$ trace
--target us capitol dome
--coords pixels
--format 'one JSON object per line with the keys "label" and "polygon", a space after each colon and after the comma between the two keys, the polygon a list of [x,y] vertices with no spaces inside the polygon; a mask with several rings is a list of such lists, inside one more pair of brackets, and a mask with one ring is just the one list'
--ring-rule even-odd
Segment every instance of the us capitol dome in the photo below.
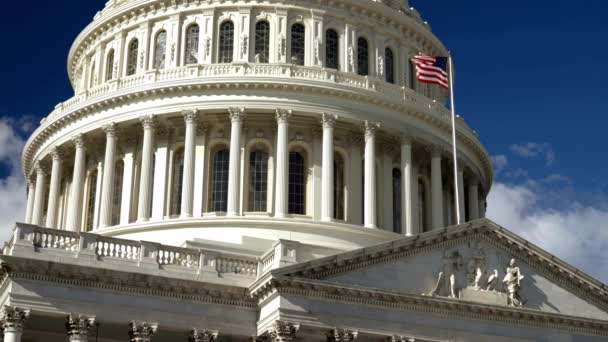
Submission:
{"label": "us capitol dome", "polygon": [[[447,56],[446,48],[406,0],[111,0],[73,42],[66,65],[75,96],[58,104],[42,121],[23,149],[23,171],[28,182],[27,213],[2,252],[2,321],[6,341],[110,341],[295,341],[485,341],[489,335],[509,341],[533,341],[538,328],[595,335],[606,334],[606,286],[581,273],[569,278],[575,288],[555,294],[563,304],[547,303],[552,282],[573,272],[565,264],[485,218],[486,198],[493,180],[491,159],[475,133],[459,115],[456,121],[458,156],[457,185],[452,176],[451,114],[445,107],[449,92],[417,81],[410,58],[420,52]],[[467,223],[457,226],[453,188],[459,188],[460,215]],[[539,327],[518,322],[515,317],[558,324]],[[536,279],[534,290],[519,283],[520,274]],[[500,316],[511,325],[490,333]],[[506,284],[492,288],[494,270]],[[551,320],[565,311],[573,317]]]}

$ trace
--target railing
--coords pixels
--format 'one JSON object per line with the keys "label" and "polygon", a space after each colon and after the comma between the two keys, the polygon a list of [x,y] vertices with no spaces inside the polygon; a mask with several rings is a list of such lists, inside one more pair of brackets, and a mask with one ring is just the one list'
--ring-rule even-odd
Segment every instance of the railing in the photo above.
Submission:
{"label": "railing", "polygon": [[74,251],[78,250],[79,238],[78,234],[64,231],[49,230],[45,229],[43,230],[37,230],[33,231],[32,236],[32,242],[34,246],[38,248],[57,249],[69,251]]}
{"label": "railing", "polygon": [[173,265],[180,266],[188,268],[198,268],[200,265],[200,252],[192,249],[173,247],[160,245],[158,249],[158,253],[157,260],[159,265]]}

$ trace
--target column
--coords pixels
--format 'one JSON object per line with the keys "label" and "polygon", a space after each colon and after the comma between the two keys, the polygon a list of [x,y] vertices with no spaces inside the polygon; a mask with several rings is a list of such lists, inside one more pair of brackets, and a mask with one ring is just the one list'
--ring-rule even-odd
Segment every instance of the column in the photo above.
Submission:
{"label": "column", "polygon": [[28,180],[27,204],[26,210],[25,223],[30,224],[32,221],[32,216],[34,204],[35,194],[35,183]]}
{"label": "column", "polygon": [[154,150],[154,141],[156,120],[154,115],[147,115],[149,116],[140,117],[140,121],[142,124],[144,133],[143,134],[142,159],[141,164],[139,188],[138,211],[138,222],[144,222],[149,220],[151,216],[152,190],[152,186]]}
{"label": "column", "polygon": [[138,322],[132,321],[129,325],[129,329],[128,333],[131,342],[150,342],[152,337],[155,335],[158,329],[158,323]]}
{"label": "column", "polygon": [[52,164],[50,186],[49,193],[49,197],[47,207],[46,227],[51,228],[57,228],[56,224],[56,220],[58,211],[61,186],[62,168],[62,156],[60,152],[56,146],[51,153],[52,155]]}
{"label": "column", "polygon": [[229,167],[228,191],[227,198],[227,216],[237,216],[239,212],[240,172],[241,142],[242,126],[245,115],[245,108],[229,108],[229,114],[231,122],[230,154]]}
{"label": "column", "polygon": [[431,187],[432,215],[432,229],[439,229],[444,227],[443,210],[443,197],[442,174],[442,161],[441,163],[442,149],[439,147],[433,147],[431,151]]}
{"label": "column", "polygon": [[277,109],[276,111],[277,127],[277,146],[276,150],[277,156],[276,187],[276,198],[275,217],[280,218],[284,218],[288,212],[288,178],[289,164],[288,135],[288,122],[292,113],[291,110]]}
{"label": "column", "polygon": [[43,216],[43,208],[45,199],[46,185],[46,168],[38,161],[35,166],[37,175],[35,184],[36,184],[34,199],[34,203],[31,223],[34,225],[41,225]]}
{"label": "column", "polygon": [[95,212],[94,210],[93,229],[94,231],[99,228],[100,216],[101,203],[102,195],[102,187],[103,179],[104,165],[103,161],[98,161],[97,166],[96,189],[94,202]]}
{"label": "column", "polygon": [[477,180],[474,178],[469,181],[468,190],[469,220],[472,221],[479,219],[479,206],[478,185]]}
{"label": "column", "polygon": [[120,220],[119,218],[120,225],[127,225],[131,220],[132,207],[133,207],[132,203],[134,198],[133,193],[135,190],[134,182],[135,166],[135,146],[138,140],[134,138],[126,138],[126,145],[124,148],[125,152],[123,158],[123,174],[121,190],[122,190],[121,197]]}
{"label": "column", "polygon": [[155,221],[162,221],[165,214],[166,200],[167,174],[169,163],[168,165],[169,136],[167,131],[163,130],[157,138],[157,146],[155,154],[154,177],[153,185],[152,208],[151,219]]}
{"label": "column", "polygon": [[95,323],[95,316],[85,316],[81,315],[77,316],[71,314],[67,316],[65,327],[70,342],[88,342],[88,335],[91,327],[93,327]]}
{"label": "column", "polygon": [[321,121],[323,129],[322,156],[322,175],[321,208],[321,220],[323,221],[330,222],[334,215],[334,128],[337,117],[338,116],[324,113],[323,112]]}
{"label": "column", "polygon": [[73,174],[71,193],[70,200],[68,207],[68,213],[67,230],[74,231],[79,231],[82,218],[82,208],[86,175],[86,154],[84,136],[81,134],[77,134],[72,140],[75,146],[75,154]]}
{"label": "column", "polygon": [[376,132],[379,127],[379,123],[375,123],[367,121],[365,123],[365,145],[364,186],[364,226],[368,228],[377,228],[376,207],[376,155],[375,148]]}
{"label": "column", "polygon": [[458,199],[459,203],[459,210],[460,222],[455,218],[456,224],[463,224],[466,220],[465,204],[464,183],[464,168],[459,160],[457,174]]}
{"label": "column", "polygon": [[411,170],[412,175],[411,178],[411,199],[412,217],[411,221],[412,227],[412,233],[413,235],[422,233],[424,231],[423,224],[426,219],[420,216],[421,209],[420,211],[421,206],[425,202],[420,203],[419,192],[420,191],[419,184],[419,175],[418,166],[412,163]]}
{"label": "column", "polygon": [[199,123],[197,130],[195,160],[194,190],[193,215],[194,217],[199,218],[202,216],[205,190],[205,179],[206,147],[206,136],[207,128]]}
{"label": "column", "polygon": [[4,305],[0,311],[0,321],[2,325],[4,332],[4,342],[20,342],[24,324],[29,317],[30,313],[30,310],[12,306]]}
{"label": "column", "polygon": [[406,135],[402,135],[401,140],[401,157],[402,191],[401,211],[402,217],[401,221],[402,223],[402,233],[407,236],[411,236],[415,234],[414,229],[413,218],[414,212],[413,199],[416,194],[413,193],[413,188],[412,155],[412,139]]}
{"label": "column", "polygon": [[115,163],[117,144],[116,124],[112,123],[102,127],[106,134],[106,140],[105,155],[103,167],[103,175],[100,207],[99,228],[104,228],[110,226],[112,221],[113,197],[115,170]]}
{"label": "column", "polygon": [[206,330],[202,329],[200,330],[195,328],[193,329],[192,329],[190,333],[189,340],[191,342],[206,342],[215,341],[218,339],[219,333],[217,330]]}
{"label": "column", "polygon": [[186,127],[185,133],[184,150],[184,165],[182,187],[181,210],[181,217],[192,217],[193,213],[194,185],[195,158],[196,148],[196,131],[198,119],[198,114],[197,110],[190,110],[182,112]]}

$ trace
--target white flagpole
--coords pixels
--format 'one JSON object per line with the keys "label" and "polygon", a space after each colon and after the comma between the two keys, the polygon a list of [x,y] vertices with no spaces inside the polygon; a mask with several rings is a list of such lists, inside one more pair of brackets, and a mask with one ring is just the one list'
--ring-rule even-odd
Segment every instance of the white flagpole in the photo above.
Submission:
{"label": "white flagpole", "polygon": [[454,172],[454,187],[455,189],[454,194],[455,198],[456,210],[457,224],[462,224],[462,219],[460,213],[460,206],[458,177],[458,161],[457,157],[456,136],[456,119],[454,100],[453,73],[453,65],[451,51],[448,56],[449,72],[450,93],[451,109],[452,133],[453,156]]}

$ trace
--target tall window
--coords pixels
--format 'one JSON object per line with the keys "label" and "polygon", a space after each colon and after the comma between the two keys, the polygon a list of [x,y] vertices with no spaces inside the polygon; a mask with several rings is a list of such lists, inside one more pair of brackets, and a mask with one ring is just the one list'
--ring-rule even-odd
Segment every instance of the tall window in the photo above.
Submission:
{"label": "tall window", "polygon": [[95,86],[96,76],[95,78],[96,69],[96,65],[94,61],[91,66],[91,69],[89,83],[89,88],[91,88]]}
{"label": "tall window", "polygon": [[291,60],[293,64],[300,65],[304,65],[305,55],[305,26],[300,23],[294,23],[291,28]]}
{"label": "tall window", "polygon": [[155,42],[154,59],[154,69],[165,69],[166,54],[167,32],[163,30],[158,32],[156,36]]}
{"label": "tall window", "polygon": [[93,230],[94,217],[95,211],[95,201],[97,189],[97,179],[98,173],[96,169],[89,175],[88,182],[88,186],[87,184],[88,191],[86,199],[85,223],[84,226],[86,232]]}
{"label": "tall window", "polygon": [[114,53],[115,55],[114,49],[111,49],[108,53],[106,59],[105,80],[106,81],[112,80],[113,79],[114,67]]}
{"label": "tall window", "polygon": [[263,63],[269,63],[269,58],[270,26],[267,21],[263,20],[256,23],[255,30],[255,54],[256,62]]}
{"label": "tall window", "polygon": [[255,212],[263,212],[267,211],[267,199],[268,177],[268,161],[269,155],[265,151],[259,150],[250,152],[249,169],[249,192],[248,211]]}
{"label": "tall window", "polygon": [[186,37],[186,43],[185,64],[198,64],[199,40],[199,36],[200,30],[198,24],[192,24],[187,28]]}
{"label": "tall window", "polygon": [[122,190],[124,170],[124,163],[122,160],[118,160],[115,164],[115,170],[113,190],[113,198],[112,217],[111,224],[112,226],[120,224],[121,208],[122,194]]}
{"label": "tall window", "polygon": [[416,84],[417,81],[416,76],[416,70],[415,66],[410,59],[409,64],[409,81],[410,87],[412,90],[416,90],[417,89]]}
{"label": "tall window", "polygon": [[345,197],[344,193],[345,185],[345,179],[344,175],[345,171],[345,165],[344,160],[340,154],[336,153],[334,156],[334,211],[333,215],[335,219],[340,220],[345,220]]}
{"label": "tall window", "polygon": [[179,215],[181,212],[182,184],[183,184],[184,160],[184,149],[182,148],[175,152],[174,156],[173,165],[173,170],[171,190],[171,206],[170,215]]}
{"label": "tall window", "polygon": [[364,37],[359,37],[357,43],[357,71],[359,75],[365,76],[369,75],[369,49],[368,42]]}
{"label": "tall window", "polygon": [[211,211],[216,212],[227,212],[227,195],[228,189],[229,167],[229,152],[227,149],[223,149],[216,152],[213,159],[212,176]]}
{"label": "tall window", "polygon": [[400,170],[395,168],[392,172],[392,185],[393,189],[392,193],[393,211],[393,231],[396,233],[402,233],[402,209],[401,186],[401,182],[402,182]]}
{"label": "tall window", "polygon": [[417,211],[418,213],[419,231],[423,232],[427,230],[426,213],[426,198],[427,198],[425,185],[420,179],[418,182],[418,206]]}
{"label": "tall window", "polygon": [[288,212],[291,214],[296,214],[305,215],[306,184],[306,179],[305,158],[300,152],[290,152],[289,157],[289,173],[288,206]]}
{"label": "tall window", "polygon": [[339,37],[337,32],[332,29],[327,29],[325,38],[326,46],[326,68],[339,69]]}
{"label": "tall window", "polygon": [[230,63],[233,61],[234,49],[234,25],[232,21],[227,21],[220,24],[219,37],[219,63]]}
{"label": "tall window", "polygon": [[395,83],[394,74],[394,57],[393,52],[388,46],[385,50],[385,78],[386,82],[391,83]]}
{"label": "tall window", "polygon": [[133,39],[130,43],[128,47],[127,62],[127,71],[126,75],[128,76],[133,75],[135,74],[137,70],[138,48],[138,41],[137,39]]}

